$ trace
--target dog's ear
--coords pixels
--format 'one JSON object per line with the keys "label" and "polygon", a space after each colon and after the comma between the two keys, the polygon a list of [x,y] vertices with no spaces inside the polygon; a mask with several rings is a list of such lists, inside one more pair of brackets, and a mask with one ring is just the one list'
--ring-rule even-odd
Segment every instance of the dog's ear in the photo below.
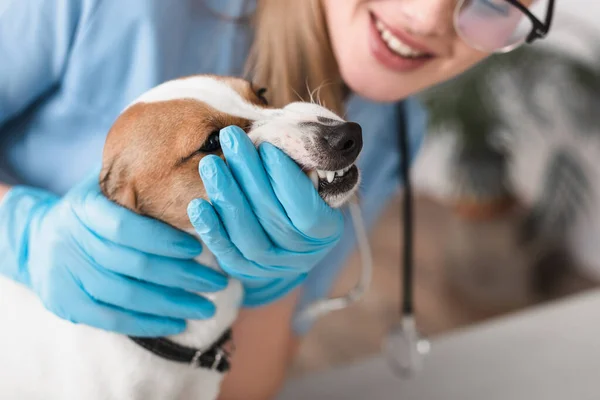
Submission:
{"label": "dog's ear", "polygon": [[267,88],[261,88],[257,90],[257,95],[264,105],[269,105],[268,101],[265,96],[266,91],[267,93]]}
{"label": "dog's ear", "polygon": [[139,208],[137,191],[135,187],[135,182],[127,177],[126,169],[120,168],[113,168],[114,164],[111,164],[107,166],[103,166],[100,176],[100,187],[104,195],[110,200],[126,208],[138,213],[140,212]]}
{"label": "dog's ear", "polygon": [[247,79],[250,89],[263,105],[268,106],[269,104],[267,99],[265,96],[266,91],[267,93],[267,88],[263,87],[257,88],[259,89],[255,89],[255,85],[253,81],[251,79]]}

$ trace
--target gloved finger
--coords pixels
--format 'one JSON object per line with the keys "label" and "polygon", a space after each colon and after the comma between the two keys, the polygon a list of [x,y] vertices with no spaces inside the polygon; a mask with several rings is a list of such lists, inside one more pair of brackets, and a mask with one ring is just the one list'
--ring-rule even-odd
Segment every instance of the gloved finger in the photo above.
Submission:
{"label": "gloved finger", "polygon": [[[299,250],[293,252],[273,246],[256,221],[252,211],[248,209],[247,203],[223,162],[220,158],[214,157],[220,176],[217,180],[220,189],[214,189],[211,185],[214,179],[210,182],[206,179],[205,187],[207,194],[213,201],[212,206],[205,202],[191,202],[188,206],[188,216],[194,215],[197,224],[202,223],[202,218],[197,217],[199,212],[207,213],[216,209],[219,217],[215,214],[211,238],[201,237],[203,241],[222,263],[225,258],[216,254],[214,250],[209,247],[209,240],[217,241],[222,245],[221,252],[229,252],[231,247],[239,253],[241,258],[250,261],[252,265],[260,265],[263,272],[252,269],[246,269],[248,274],[260,277],[278,277],[305,272],[312,266],[312,262],[306,262],[306,257],[313,258],[315,249],[314,242],[307,243],[306,237],[296,231],[295,235],[298,242],[294,247]],[[200,168],[203,172],[205,164],[201,160]],[[227,199],[219,195],[227,192]],[[195,227],[198,234],[201,228]],[[207,216],[211,221],[213,216]],[[226,242],[232,246],[225,246]],[[242,270],[240,265],[236,269]],[[224,236],[221,232],[227,232]],[[198,210],[193,209],[200,206]],[[250,266],[244,264],[246,268]]]}
{"label": "gloved finger", "polygon": [[206,192],[224,227],[230,239],[246,259],[262,264],[266,263],[261,257],[273,250],[273,245],[263,230],[247,201],[224,162],[216,156],[208,156],[201,160],[199,166],[200,174],[203,180]]}
{"label": "gloved finger", "polygon": [[127,276],[142,281],[179,289],[195,292],[216,292],[224,289],[228,283],[227,277],[218,272],[199,264],[192,260],[184,260],[159,256],[143,253],[96,238],[86,241],[81,244],[88,254],[94,254],[95,262],[105,268],[118,274]]}
{"label": "gloved finger", "polygon": [[193,293],[127,278],[102,268],[87,268],[79,272],[78,277],[84,290],[90,296],[97,301],[132,311],[162,317],[199,320],[211,318],[215,312],[215,305],[205,298]]}
{"label": "gloved finger", "polygon": [[60,277],[60,282],[55,281],[53,285],[49,285],[40,292],[40,298],[45,306],[49,311],[63,319],[73,322],[80,323],[94,327],[123,334],[137,336],[153,336],[158,337],[178,334],[184,331],[186,324],[186,320],[140,313],[132,311],[128,308],[118,307],[96,300],[82,289],[80,278],[72,274],[62,273]]}
{"label": "gloved finger", "polygon": [[192,236],[157,220],[139,215],[109,200],[101,193],[98,182],[98,177],[93,174],[78,187],[81,197],[75,204],[73,208],[76,215],[87,228],[96,234],[115,243],[148,253],[169,257],[187,259],[192,258],[200,254],[202,250],[201,244]]}
{"label": "gloved finger", "polygon": [[296,271],[276,269],[269,269],[246,259],[231,241],[220,220],[214,208],[206,201],[199,199],[195,199],[188,205],[188,215],[192,224],[206,246],[215,256],[219,261],[221,268],[230,275],[238,279],[247,281],[258,280],[263,280],[266,278],[294,273]]}
{"label": "gloved finger", "polygon": [[301,170],[299,166],[279,149],[268,143],[264,143],[259,146],[259,151],[263,161],[265,169],[270,179],[272,188],[294,226],[301,232],[310,238],[317,239],[329,239],[336,240],[340,236],[343,226],[343,217],[341,211],[329,207],[320,196],[308,176]]}
{"label": "gloved finger", "polygon": [[107,304],[98,302],[91,298],[87,298],[85,302],[81,302],[76,306],[80,311],[76,311],[76,315],[74,320],[79,321],[93,327],[131,336],[144,337],[160,337],[174,335],[181,333],[185,330],[186,324],[186,320],[161,317],[134,312]]}
{"label": "gloved finger", "polygon": [[256,148],[245,132],[236,126],[230,126],[220,131],[220,143],[229,168],[260,224],[275,246],[287,249],[296,249],[303,244],[297,243],[305,240],[293,226],[272,189],[270,181]]}

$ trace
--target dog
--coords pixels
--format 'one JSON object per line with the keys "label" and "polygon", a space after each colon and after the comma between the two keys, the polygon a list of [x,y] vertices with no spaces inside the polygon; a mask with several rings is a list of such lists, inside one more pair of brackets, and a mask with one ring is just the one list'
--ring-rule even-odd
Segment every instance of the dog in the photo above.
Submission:
{"label": "dog", "polygon": [[[105,142],[100,179],[101,191],[112,201],[137,213],[158,219],[181,230],[195,234],[186,212],[188,203],[195,198],[207,198],[198,171],[199,160],[210,153],[223,157],[218,140],[219,130],[233,124],[244,129],[256,146],[266,141],[286,152],[309,175],[322,198],[332,207],[340,207],[351,198],[359,185],[360,175],[355,163],[362,147],[362,133],[358,124],[345,121],[334,113],[315,103],[295,102],[281,108],[268,107],[263,90],[255,90],[251,82],[239,78],[209,75],[198,75],[168,81],[149,90],[124,109],[112,125]],[[212,319],[188,321],[185,332],[166,338],[135,338],[65,321],[48,312],[33,293],[12,281],[0,277],[0,291],[8,301],[0,302],[0,318],[8,323],[0,332],[0,399],[139,399],[148,400],[180,399],[211,400],[217,398],[222,380],[228,368],[232,349],[230,327],[236,319],[244,291],[239,281],[232,279],[223,291],[202,295],[214,301],[216,313]],[[216,260],[206,248],[197,259],[199,263],[218,269]]]}

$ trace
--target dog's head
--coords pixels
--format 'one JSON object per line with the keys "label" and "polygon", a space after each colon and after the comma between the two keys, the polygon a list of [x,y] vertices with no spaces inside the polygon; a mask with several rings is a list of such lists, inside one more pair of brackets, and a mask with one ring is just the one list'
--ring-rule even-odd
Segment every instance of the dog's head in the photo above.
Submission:
{"label": "dog's head", "polygon": [[297,102],[280,109],[267,107],[262,90],[255,91],[250,82],[236,78],[202,75],[170,81],[149,90],[128,107],[117,119],[108,134],[104,148],[101,184],[102,191],[110,199],[138,213],[159,219],[186,231],[191,227],[186,212],[188,203],[195,198],[207,198],[198,171],[199,160],[210,153],[223,157],[219,142],[219,130],[234,124],[246,131],[256,146],[266,141],[279,148],[295,160],[310,177],[324,200],[333,207],[340,207],[353,195],[359,183],[359,171],[354,164],[362,148],[362,134],[359,124],[345,121],[330,111],[316,104]]}

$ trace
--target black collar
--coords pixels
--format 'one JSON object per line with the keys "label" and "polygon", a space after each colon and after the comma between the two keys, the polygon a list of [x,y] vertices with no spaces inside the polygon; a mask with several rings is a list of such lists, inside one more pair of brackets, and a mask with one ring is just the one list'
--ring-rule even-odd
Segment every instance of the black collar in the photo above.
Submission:
{"label": "black collar", "polygon": [[131,340],[158,356],[171,361],[188,364],[194,367],[214,370],[222,373],[227,372],[230,368],[230,360],[232,349],[226,349],[226,345],[232,341],[232,332],[229,327],[213,345],[206,349],[202,350],[180,345],[166,338],[158,338],[130,337]]}

